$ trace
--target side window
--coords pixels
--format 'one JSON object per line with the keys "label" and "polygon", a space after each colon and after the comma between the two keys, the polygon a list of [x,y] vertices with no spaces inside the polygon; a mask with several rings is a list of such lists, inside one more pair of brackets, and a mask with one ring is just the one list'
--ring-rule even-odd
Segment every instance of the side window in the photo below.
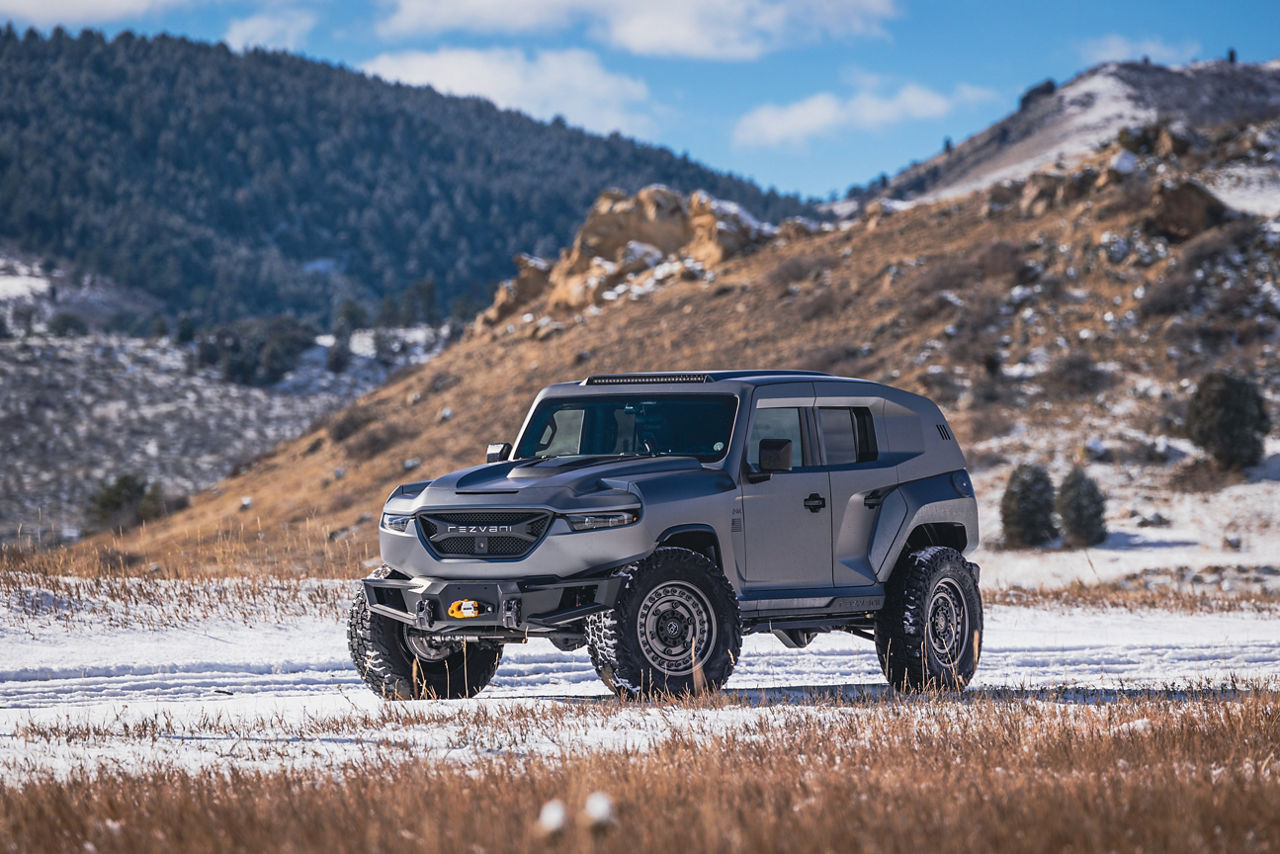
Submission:
{"label": "side window", "polygon": [[760,444],[763,439],[790,439],[792,443],[792,466],[797,468],[803,465],[803,423],[800,408],[789,407],[785,408],[761,408],[756,411],[748,448],[748,461],[751,466],[758,467]]}
{"label": "side window", "polygon": [[826,464],[831,465],[843,465],[857,462],[859,457],[854,428],[853,411],[848,408],[830,408],[822,407],[820,411],[820,421],[826,455]]}
{"label": "side window", "polygon": [[869,408],[863,407],[856,407],[852,410],[856,428],[858,452],[857,462],[869,462],[878,459],[878,450],[872,414]]}
{"label": "side window", "polygon": [[834,466],[873,461],[879,457],[871,411],[865,407],[824,407],[819,410],[821,427],[826,454],[826,464]]}

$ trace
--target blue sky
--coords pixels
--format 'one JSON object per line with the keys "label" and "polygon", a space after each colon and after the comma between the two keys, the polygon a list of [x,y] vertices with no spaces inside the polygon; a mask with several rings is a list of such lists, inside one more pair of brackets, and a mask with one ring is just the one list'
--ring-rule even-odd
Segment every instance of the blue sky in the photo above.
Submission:
{"label": "blue sky", "polygon": [[361,3],[327,0],[0,0],[0,18],[46,30],[54,25],[179,34],[206,41],[225,41],[235,49],[256,45],[285,49],[410,83],[429,83],[443,92],[478,94],[546,120],[561,114],[572,124],[601,132],[620,131],[789,192],[825,196],[938,152],[946,135],[959,140],[1012,111],[1022,90],[1048,76],[1062,82],[1098,61],[1142,57],[1167,64],[1222,57],[1233,46],[1243,62],[1267,61],[1280,55],[1280,2],[1018,2],[922,2],[915,0],[376,0]]}

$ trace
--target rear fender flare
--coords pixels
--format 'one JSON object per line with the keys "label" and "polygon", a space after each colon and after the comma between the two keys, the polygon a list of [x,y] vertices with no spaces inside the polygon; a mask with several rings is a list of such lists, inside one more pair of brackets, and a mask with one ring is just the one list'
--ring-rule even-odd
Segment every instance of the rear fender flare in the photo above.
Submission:
{"label": "rear fender flare", "polygon": [[976,502],[972,495],[964,495],[957,488],[951,472],[903,484],[886,498],[869,549],[869,556],[878,581],[882,583],[887,581],[914,532],[926,524],[960,525],[964,530],[964,553],[978,545],[978,518]]}

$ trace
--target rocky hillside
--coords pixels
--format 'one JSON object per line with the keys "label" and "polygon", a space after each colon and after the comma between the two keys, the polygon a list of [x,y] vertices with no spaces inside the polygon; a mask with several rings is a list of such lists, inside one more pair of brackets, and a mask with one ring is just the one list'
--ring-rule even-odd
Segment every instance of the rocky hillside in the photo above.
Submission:
{"label": "rocky hillside", "polygon": [[1161,125],[1136,129],[1084,158],[955,198],[911,205],[873,204],[862,218],[828,228],[797,221],[778,228],[760,225],[740,210],[655,187],[628,198],[610,193],[598,199],[577,239],[555,259],[523,258],[521,276],[505,284],[465,340],[422,368],[401,376],[320,427],[262,457],[254,467],[197,497],[190,509],[111,545],[114,560],[149,560],[170,571],[231,571],[243,564],[288,573],[358,574],[361,562],[376,560],[376,511],[394,483],[479,462],[487,440],[511,440],[535,391],[545,384],[597,372],[751,366],[809,368],[882,380],[930,394],[948,410],[976,473],[987,539],[1000,539],[993,505],[1011,465],[1029,459],[1049,464],[1058,478],[1076,461],[1087,461],[1111,497],[1109,523],[1126,531],[1169,522],[1207,525],[1215,549],[1196,551],[1189,560],[1214,560],[1223,528],[1234,530],[1241,561],[1272,548],[1280,496],[1269,467],[1256,472],[1246,494],[1212,493],[1202,501],[1180,498],[1195,474],[1196,450],[1180,437],[1185,399],[1203,371],[1226,366],[1257,377],[1274,405],[1280,389],[1280,222],[1233,209],[1204,188],[1202,178],[1233,166],[1274,164],[1280,124],[1274,121],[1188,131]]}
{"label": "rocky hillside", "polygon": [[1280,60],[1261,64],[1206,62],[1173,68],[1151,63],[1109,63],[1092,68],[1058,87],[1051,79],[1026,91],[1016,112],[941,154],[906,169],[891,179],[882,194],[897,199],[958,197],[1001,180],[1022,180],[1036,170],[1095,152],[1127,128],[1162,123],[1191,129],[1270,117],[1280,113]]}
{"label": "rocky hillside", "polygon": [[[93,495],[120,476],[132,476],[158,486],[173,501],[212,486],[241,465],[302,432],[319,419],[383,383],[394,368],[429,360],[446,343],[440,330],[428,328],[358,331],[350,338],[350,353],[341,372],[332,372],[326,339],[302,353],[295,367],[271,387],[255,388],[227,381],[216,366],[203,366],[197,358],[198,343],[176,344],[168,335],[144,338],[96,334],[52,334],[64,301],[50,307],[46,294],[54,285],[44,273],[11,261],[0,265],[0,330],[13,330],[0,336],[0,543],[16,541],[50,544],[76,540],[92,522],[87,508]],[[85,289],[80,301],[93,294],[108,300],[111,292]]]}

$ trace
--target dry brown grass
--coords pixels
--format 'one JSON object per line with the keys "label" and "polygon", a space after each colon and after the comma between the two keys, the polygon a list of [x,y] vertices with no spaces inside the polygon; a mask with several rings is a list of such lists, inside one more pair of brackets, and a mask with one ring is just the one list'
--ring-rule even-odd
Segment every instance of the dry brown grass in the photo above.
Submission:
{"label": "dry brown grass", "polygon": [[1234,592],[1207,588],[1203,585],[1147,584],[1136,578],[1100,583],[1085,583],[1077,580],[1062,588],[1043,588],[1005,587],[983,590],[984,603],[988,605],[1106,609],[1118,609],[1128,611],[1156,610],[1188,613],[1257,612],[1275,613],[1280,609],[1280,588],[1247,588]]}
{"label": "dry brown grass", "polygon": [[[0,788],[0,847],[15,851],[442,851],[681,851],[889,851],[1269,851],[1280,845],[1279,698],[1272,687],[1238,691],[1046,694],[1018,692],[958,699],[944,696],[898,700],[887,694],[830,702],[811,718],[763,715],[737,725],[677,732],[646,751],[568,751],[556,756],[510,752],[483,754],[474,764],[439,761],[362,762],[315,772],[235,770],[225,774],[161,769],[135,776],[108,771],[61,780],[44,777]],[[606,791],[615,803],[614,820],[593,830],[579,810],[593,791]],[[570,820],[560,833],[546,836],[535,825],[541,806],[555,798],[567,803]]]}

